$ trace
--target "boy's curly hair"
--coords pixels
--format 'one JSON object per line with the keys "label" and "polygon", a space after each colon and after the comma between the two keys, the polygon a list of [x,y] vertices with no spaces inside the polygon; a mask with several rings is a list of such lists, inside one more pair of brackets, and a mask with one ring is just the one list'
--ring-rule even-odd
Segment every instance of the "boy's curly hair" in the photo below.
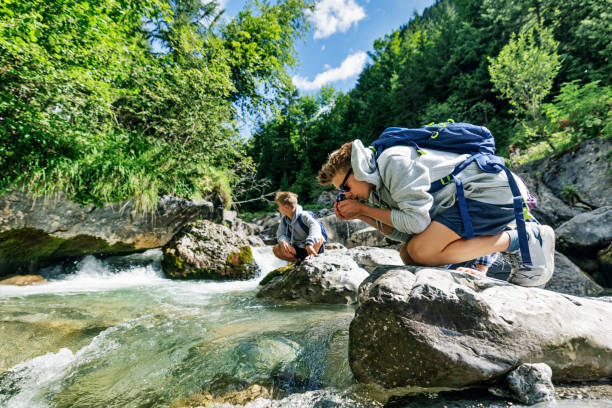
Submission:
{"label": "boy's curly hair", "polygon": [[276,193],[275,200],[278,203],[282,205],[288,205],[292,208],[296,208],[296,207],[298,203],[297,197],[298,199],[298,195],[294,193],[285,191],[280,191]]}
{"label": "boy's curly hair", "polygon": [[351,168],[351,164],[352,142],[348,142],[340,146],[342,147],[329,155],[327,163],[323,165],[319,172],[318,179],[319,184],[324,185],[328,185],[332,183],[332,179],[337,173],[341,172],[345,173]]}

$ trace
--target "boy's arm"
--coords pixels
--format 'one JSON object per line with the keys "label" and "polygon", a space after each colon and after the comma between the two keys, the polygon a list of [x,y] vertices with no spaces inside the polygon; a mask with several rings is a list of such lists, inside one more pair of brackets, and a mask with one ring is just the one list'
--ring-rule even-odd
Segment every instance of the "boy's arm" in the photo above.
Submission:
{"label": "boy's arm", "polygon": [[369,216],[364,214],[359,216],[358,219],[365,222],[369,225],[375,228],[380,232],[385,235],[391,234],[394,230],[393,226],[390,225]]}
{"label": "boy's arm", "polygon": [[301,213],[302,220],[309,228],[309,232],[307,237],[305,241],[305,246],[312,245],[318,242],[323,238],[321,230],[319,223],[313,216],[306,212]]}
{"label": "boy's arm", "polygon": [[288,235],[288,230],[287,232],[288,227],[284,221],[284,216],[282,216],[276,233],[277,241],[279,244],[283,241],[290,242],[290,238]]}
{"label": "boy's arm", "polygon": [[[429,170],[418,159],[418,154],[413,151],[414,157],[399,154],[391,155],[379,162],[379,169],[383,183],[389,191],[393,200],[398,204],[399,209],[381,211],[389,211],[389,219],[396,230],[410,234],[418,234],[425,230],[431,222],[429,211],[433,204],[433,196],[427,192],[430,187],[430,179]],[[387,220],[380,220],[386,224]]]}

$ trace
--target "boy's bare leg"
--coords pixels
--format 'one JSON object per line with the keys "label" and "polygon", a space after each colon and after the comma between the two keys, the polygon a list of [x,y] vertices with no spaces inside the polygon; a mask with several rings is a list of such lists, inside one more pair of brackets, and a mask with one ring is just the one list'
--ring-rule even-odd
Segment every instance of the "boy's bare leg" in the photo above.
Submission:
{"label": "boy's bare leg", "polygon": [[478,237],[468,240],[462,238],[452,230],[439,222],[433,221],[426,230],[412,238],[404,247],[410,258],[420,265],[434,266],[459,263],[490,254],[494,252],[498,252],[506,250],[509,244],[509,238],[507,234],[501,233],[491,236],[484,236]]}
{"label": "boy's bare leg", "polygon": [[417,265],[415,261],[412,259],[408,253],[407,244],[409,243],[405,243],[400,249],[400,256],[405,266],[406,265]]}
{"label": "boy's bare leg", "polygon": [[273,248],[273,252],[276,257],[283,260],[291,262],[295,262],[298,260],[297,259],[294,254],[292,254],[287,251],[283,248],[282,249],[281,244],[276,244]]}

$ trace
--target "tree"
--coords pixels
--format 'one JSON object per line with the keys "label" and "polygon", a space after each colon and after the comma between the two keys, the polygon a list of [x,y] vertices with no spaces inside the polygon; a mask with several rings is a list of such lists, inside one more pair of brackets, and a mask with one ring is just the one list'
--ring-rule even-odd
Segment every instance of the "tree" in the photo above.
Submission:
{"label": "tree", "polygon": [[489,58],[490,65],[489,70],[494,87],[509,101],[517,115],[527,115],[532,124],[536,126],[536,137],[543,138],[542,103],[553,85],[553,81],[561,66],[561,59],[557,52],[558,42],[553,38],[551,30],[539,27],[530,29],[518,36],[512,35],[510,41],[500,52],[496,58]]}

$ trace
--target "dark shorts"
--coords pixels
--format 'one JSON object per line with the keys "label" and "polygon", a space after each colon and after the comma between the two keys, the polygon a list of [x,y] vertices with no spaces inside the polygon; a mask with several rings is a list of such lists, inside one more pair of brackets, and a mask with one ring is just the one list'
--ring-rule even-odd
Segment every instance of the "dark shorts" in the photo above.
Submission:
{"label": "dark shorts", "polygon": [[[301,261],[305,259],[308,255],[308,254],[305,248],[301,248],[294,245],[293,247],[295,248],[296,252],[296,258]],[[324,243],[320,248],[318,254],[320,254],[324,253],[325,245]]]}
{"label": "dark shorts", "polygon": [[[475,236],[495,235],[503,231],[509,223],[515,220],[513,205],[497,205],[485,203],[476,200],[466,199],[468,210]],[[466,238],[465,231],[460,211],[458,201],[453,206],[449,208],[433,220],[438,222],[446,226],[463,238]]]}

